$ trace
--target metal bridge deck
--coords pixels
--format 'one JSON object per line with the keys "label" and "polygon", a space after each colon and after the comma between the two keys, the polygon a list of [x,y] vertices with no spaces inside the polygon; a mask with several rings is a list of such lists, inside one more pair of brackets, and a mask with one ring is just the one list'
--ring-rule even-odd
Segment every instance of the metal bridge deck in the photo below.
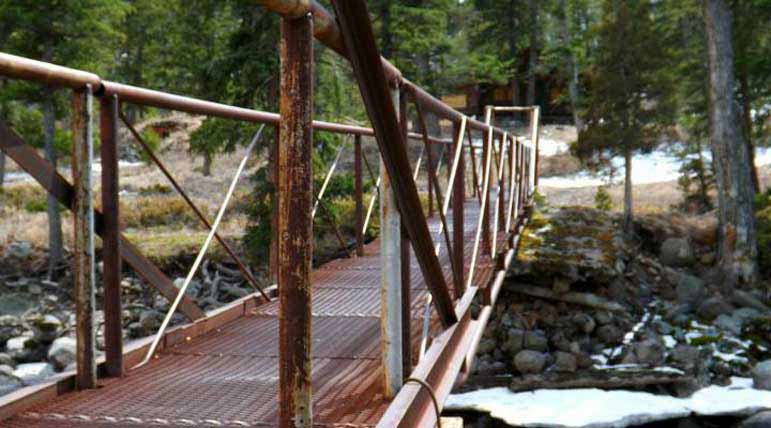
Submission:
{"label": "metal bridge deck", "polygon": [[[147,426],[179,427],[270,427],[276,425],[278,414],[278,301],[259,305],[247,315],[234,320],[213,331],[161,352],[158,358],[142,368],[128,371],[122,379],[101,379],[98,389],[69,393],[34,407],[0,425],[4,427],[87,428],[113,428]],[[378,244],[376,240],[367,246],[365,256],[335,260],[316,269],[312,272],[313,294],[313,369],[314,427],[367,427],[375,425],[390,402],[382,397],[379,339],[380,278]],[[414,365],[420,338],[427,291],[413,253],[411,283],[413,358]],[[465,210],[466,273],[471,257],[479,212],[476,200],[467,200]],[[494,268],[488,257],[482,257],[476,268],[475,284],[487,284]],[[442,245],[440,257],[447,281],[451,285],[450,268],[446,248]],[[437,215],[428,222],[436,242],[442,242]],[[438,322],[433,321],[433,331],[438,331]]]}

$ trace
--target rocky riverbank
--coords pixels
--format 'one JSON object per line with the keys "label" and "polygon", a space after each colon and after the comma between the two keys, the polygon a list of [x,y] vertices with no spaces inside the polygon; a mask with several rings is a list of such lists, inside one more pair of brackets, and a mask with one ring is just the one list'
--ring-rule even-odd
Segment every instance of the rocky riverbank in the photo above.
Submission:
{"label": "rocky riverbank", "polygon": [[755,377],[755,388],[770,389],[771,363],[765,361],[771,357],[771,315],[766,284],[750,290],[725,290],[714,266],[714,222],[707,218],[686,220],[675,216],[646,216],[638,219],[636,225],[638,240],[625,240],[619,231],[617,215],[586,208],[539,209],[522,237],[518,256],[508,276],[479,348],[476,372],[465,390],[506,385],[512,391],[573,388],[634,389],[686,397],[707,385],[728,385],[733,377]]}
{"label": "rocky riverbank", "polygon": [[[75,317],[72,296],[72,280],[64,263],[58,281],[48,281],[46,269],[46,251],[25,242],[15,242],[0,251],[0,344],[0,396],[26,385],[38,383],[59,372],[74,369],[75,353]],[[154,334],[158,329],[169,306],[168,301],[131,273],[125,272],[121,285],[123,300],[123,332],[125,341]],[[242,279],[239,272],[228,266],[214,261],[205,261],[200,274],[190,285],[187,292],[204,310],[210,310],[253,292]],[[103,330],[104,314],[100,309],[95,314],[97,350],[103,351]],[[102,291],[100,278],[97,278],[97,308],[101,308]],[[186,322],[183,315],[175,314],[172,324]],[[179,277],[174,282],[179,287],[184,279]],[[101,276],[101,265],[97,269],[97,276]]]}

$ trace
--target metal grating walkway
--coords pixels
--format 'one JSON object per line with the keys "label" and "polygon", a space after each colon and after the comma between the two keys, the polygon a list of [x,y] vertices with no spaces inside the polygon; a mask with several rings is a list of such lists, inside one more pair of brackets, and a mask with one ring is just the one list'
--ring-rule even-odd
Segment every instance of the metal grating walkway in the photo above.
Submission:
{"label": "metal grating walkway", "polygon": [[[174,428],[207,427],[271,427],[276,425],[278,416],[278,302],[274,301],[257,307],[248,315],[227,323],[219,329],[163,351],[159,357],[144,367],[129,371],[123,379],[101,379],[98,389],[65,394],[0,424],[5,427],[75,428],[169,427]],[[378,246],[377,240],[367,246],[365,257],[334,260],[312,272],[313,294],[313,369],[314,427],[369,427],[375,425],[390,403],[381,396],[381,379],[379,333],[380,280]],[[414,254],[411,266],[412,331],[414,364],[420,339],[427,291]],[[472,254],[479,209],[475,199],[465,203],[466,271]],[[474,284],[487,284],[493,272],[490,257],[481,257],[476,270]],[[446,249],[442,244],[440,259],[449,285],[451,276]],[[444,242],[438,234],[439,220],[436,215],[429,223],[435,242]],[[434,319],[432,330],[438,333],[438,322]],[[498,240],[503,242],[503,234],[499,233]]]}

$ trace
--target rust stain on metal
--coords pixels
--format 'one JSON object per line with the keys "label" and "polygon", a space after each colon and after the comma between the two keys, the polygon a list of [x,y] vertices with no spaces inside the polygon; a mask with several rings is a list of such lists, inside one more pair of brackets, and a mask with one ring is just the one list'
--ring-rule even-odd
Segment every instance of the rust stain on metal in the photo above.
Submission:
{"label": "rust stain on metal", "polygon": [[284,17],[281,21],[281,42],[280,51],[281,65],[280,130],[278,180],[278,277],[280,310],[279,321],[280,340],[279,347],[279,427],[284,428],[311,428],[313,422],[311,382],[312,361],[311,357],[312,347],[311,329],[312,307],[310,275],[312,252],[312,221],[313,191],[312,187],[311,154],[313,139],[312,117],[313,111],[313,68],[312,17],[308,14],[296,19]]}

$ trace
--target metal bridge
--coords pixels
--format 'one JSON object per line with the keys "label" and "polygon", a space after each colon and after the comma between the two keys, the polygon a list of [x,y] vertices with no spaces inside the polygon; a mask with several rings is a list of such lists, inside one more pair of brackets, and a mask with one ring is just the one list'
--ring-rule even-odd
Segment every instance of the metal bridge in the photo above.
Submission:
{"label": "metal bridge", "polygon": [[[0,148],[74,214],[73,275],[76,306],[77,370],[0,398],[0,426],[7,427],[292,427],[434,427],[449,391],[470,374],[479,342],[527,219],[538,175],[538,107],[487,107],[484,122],[462,115],[409,81],[378,53],[365,2],[333,0],[336,18],[314,1],[266,0],[262,4],[281,15],[281,94],[279,114],[229,106],[107,81],[91,73],[0,53],[0,75],[71,90],[73,145],[71,182],[0,120]],[[140,105],[275,126],[278,136],[273,145],[276,193],[271,266],[278,284],[262,290],[248,269],[216,231],[246,159],[242,163],[214,223],[209,222],[127,121],[126,126],[209,230],[209,236],[181,290],[119,232],[117,134],[122,104]],[[313,216],[326,210],[322,196],[338,161],[331,166],[323,186],[314,193],[311,171],[313,131],[353,135],[354,146],[356,219],[356,242],[350,246],[338,232],[337,236],[348,257],[311,268]],[[373,128],[313,121],[313,37],[350,61]],[[212,239],[217,239],[257,292],[206,314],[183,292]],[[174,304],[157,336],[123,344],[121,324],[121,262],[126,264]],[[94,235],[102,238],[105,356],[96,359],[94,321],[96,281]],[[101,211],[94,208],[92,176],[94,99],[100,101]],[[362,151],[365,137],[375,137],[381,163],[369,206],[365,205],[364,168],[375,175]],[[496,113],[523,113],[529,116],[530,132],[520,137],[494,126]],[[452,139],[428,135],[427,111],[453,124]],[[380,202],[380,237],[365,245],[364,236],[377,197]],[[418,141],[424,153],[411,163],[407,148],[410,141]],[[171,315],[178,309],[190,322],[166,329]],[[431,146],[446,147],[445,179],[440,162]],[[408,105],[414,104],[415,120],[408,120]],[[427,208],[419,197],[424,189],[428,195]]]}

